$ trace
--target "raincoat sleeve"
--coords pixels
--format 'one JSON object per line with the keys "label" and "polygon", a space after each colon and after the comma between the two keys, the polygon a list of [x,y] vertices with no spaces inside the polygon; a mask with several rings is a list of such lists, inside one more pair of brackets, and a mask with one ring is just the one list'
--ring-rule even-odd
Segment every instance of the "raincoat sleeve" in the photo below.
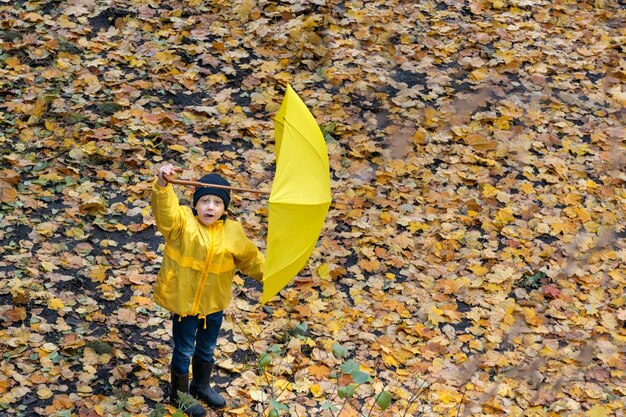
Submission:
{"label": "raincoat sleeve", "polygon": [[168,184],[164,187],[159,186],[156,179],[153,183],[151,195],[151,205],[153,213],[155,217],[157,228],[167,240],[172,240],[177,238],[184,229],[186,217],[171,184]]}
{"label": "raincoat sleeve", "polygon": [[236,253],[233,254],[235,264],[238,270],[244,274],[260,282],[262,281],[265,261],[265,257],[253,242],[246,236],[242,226],[238,224],[238,236],[236,248]]}

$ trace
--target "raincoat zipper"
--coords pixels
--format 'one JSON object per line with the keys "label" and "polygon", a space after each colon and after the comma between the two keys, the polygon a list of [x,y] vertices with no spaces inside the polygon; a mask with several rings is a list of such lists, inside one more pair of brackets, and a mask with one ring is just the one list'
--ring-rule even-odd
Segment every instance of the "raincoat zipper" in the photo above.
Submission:
{"label": "raincoat zipper", "polygon": [[206,263],[202,274],[202,278],[199,286],[196,292],[192,312],[192,316],[198,315],[198,311],[202,292],[203,292],[209,274],[209,270],[212,263],[214,249],[215,237],[215,225],[209,226],[211,235],[211,240],[209,245],[208,254],[208,258]]}

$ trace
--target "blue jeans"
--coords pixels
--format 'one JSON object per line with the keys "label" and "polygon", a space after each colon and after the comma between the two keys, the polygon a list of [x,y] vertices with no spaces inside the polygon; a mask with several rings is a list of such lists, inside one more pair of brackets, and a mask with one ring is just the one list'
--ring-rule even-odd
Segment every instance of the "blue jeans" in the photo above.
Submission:
{"label": "blue jeans", "polygon": [[174,348],[171,365],[173,370],[179,374],[187,374],[189,371],[190,362],[192,355],[196,356],[206,362],[214,362],[213,356],[216,346],[219,333],[223,318],[223,311],[220,311],[206,316],[206,327],[205,320],[195,316],[188,316],[182,317],[176,314],[173,315],[173,334]]}

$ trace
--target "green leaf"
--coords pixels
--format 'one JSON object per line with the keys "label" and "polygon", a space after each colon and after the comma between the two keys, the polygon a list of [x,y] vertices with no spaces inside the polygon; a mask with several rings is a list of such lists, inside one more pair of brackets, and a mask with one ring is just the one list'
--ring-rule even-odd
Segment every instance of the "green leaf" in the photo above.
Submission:
{"label": "green leaf", "polygon": [[306,336],[308,332],[308,324],[306,323],[300,323],[295,327],[294,332],[296,336]]}
{"label": "green leaf", "polygon": [[156,406],[149,415],[149,417],[164,417],[167,413],[167,411],[163,405],[159,404]]}
{"label": "green leaf", "polygon": [[336,342],[337,343],[334,343],[332,347],[332,351],[333,355],[337,358],[342,358],[346,357],[348,353],[348,349],[346,348],[342,345]]}
{"label": "green leaf", "polygon": [[520,283],[520,286],[528,290],[539,289],[542,285],[541,280],[546,277],[546,273],[541,271],[529,276],[523,276]]}
{"label": "green leaf", "polygon": [[342,399],[347,398],[351,398],[353,397],[355,392],[359,385],[354,383],[352,383],[346,386],[339,387],[338,392],[340,398]]}
{"label": "green leaf", "polygon": [[70,123],[76,123],[80,121],[84,118],[81,114],[73,113],[68,117],[69,124]]}
{"label": "green leaf", "polygon": [[280,354],[282,353],[282,349],[280,345],[279,344],[275,344],[270,347],[269,352],[276,354]]}
{"label": "green leaf", "polygon": [[359,370],[356,370],[350,373],[350,374],[353,380],[356,384],[362,384],[368,381],[369,381],[370,377],[367,373],[364,372]]}
{"label": "green leaf", "polygon": [[105,102],[101,103],[95,104],[100,113],[104,115],[112,115],[117,112],[123,108],[123,106],[113,102]]}
{"label": "green leaf", "polygon": [[387,391],[383,391],[377,396],[376,401],[376,403],[381,409],[383,411],[390,405],[391,401],[391,393]]}
{"label": "green leaf", "polygon": [[261,368],[264,368],[270,365],[272,360],[271,354],[267,352],[260,354],[258,361]]}
{"label": "green leaf", "polygon": [[323,410],[328,410],[334,413],[335,412],[339,411],[339,408],[328,401],[325,401],[325,402],[321,404],[320,409]]}
{"label": "green leaf", "polygon": [[336,122],[332,122],[323,126],[319,125],[321,131],[324,139],[327,143],[336,141],[336,140],[332,135],[332,133],[335,129],[338,123]]}
{"label": "green leaf", "polygon": [[350,360],[345,362],[340,366],[340,369],[343,374],[351,374],[355,371],[359,370],[360,365],[353,360]]}
{"label": "green leaf", "polygon": [[269,402],[272,408],[277,410],[278,411],[283,411],[287,412],[288,411],[288,407],[285,405],[273,399]]}

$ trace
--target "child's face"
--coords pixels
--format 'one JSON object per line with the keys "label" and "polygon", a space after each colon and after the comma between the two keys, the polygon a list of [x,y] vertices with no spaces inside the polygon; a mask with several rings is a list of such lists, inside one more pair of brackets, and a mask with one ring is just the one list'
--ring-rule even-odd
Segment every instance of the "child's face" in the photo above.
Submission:
{"label": "child's face", "polygon": [[203,196],[198,200],[195,208],[196,210],[199,221],[206,226],[208,226],[214,223],[224,214],[225,208],[223,200],[217,196],[209,194]]}

